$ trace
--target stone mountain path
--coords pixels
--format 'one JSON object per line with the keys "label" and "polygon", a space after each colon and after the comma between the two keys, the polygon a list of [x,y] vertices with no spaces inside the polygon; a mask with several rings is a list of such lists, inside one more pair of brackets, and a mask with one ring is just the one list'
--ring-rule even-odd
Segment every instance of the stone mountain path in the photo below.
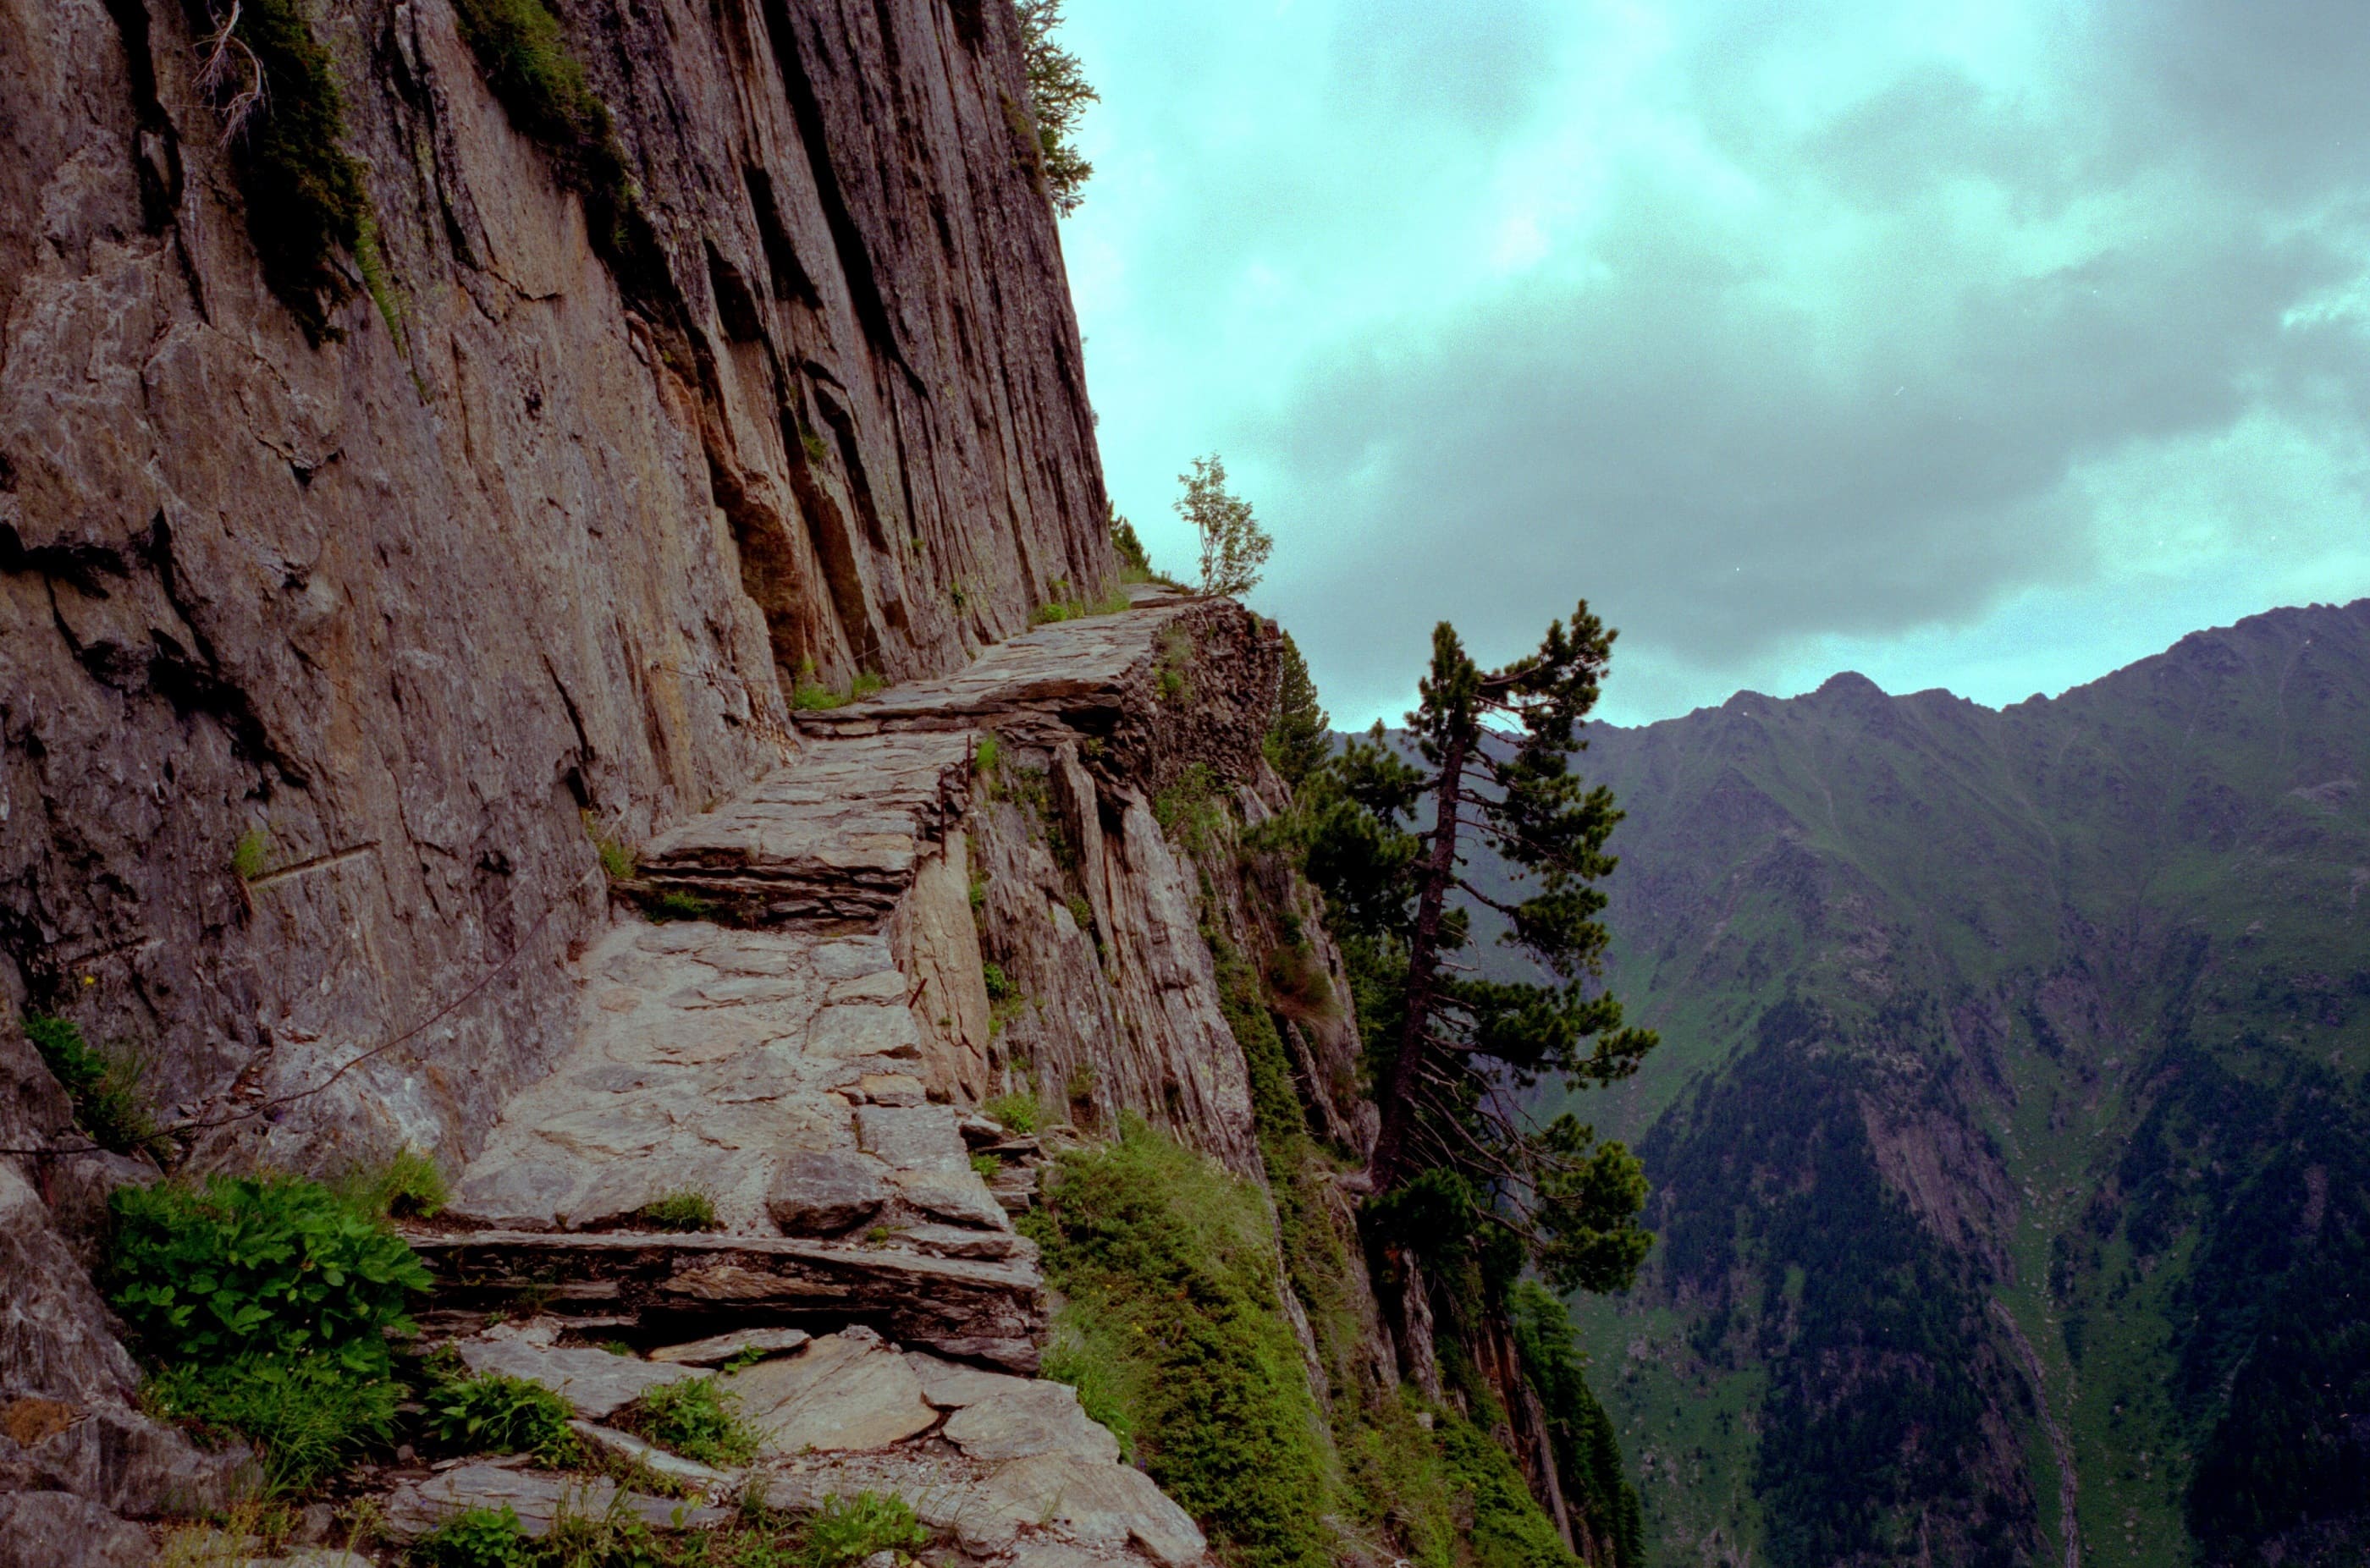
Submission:
{"label": "stone mountain path", "polygon": [[[1035,1245],[1014,1232],[1006,1205],[1026,1206],[1026,1183],[984,1181],[972,1157],[1032,1166],[1036,1148],[967,1108],[985,1089],[986,1006],[960,829],[983,736],[1110,735],[1123,692],[1141,689],[1188,603],[1140,588],[1127,612],[1044,626],[990,648],[961,671],[800,718],[800,750],[755,786],[661,838],[642,856],[638,892],[715,918],[618,921],[584,956],[578,1038],[546,1077],[513,1096],[439,1223],[409,1236],[439,1278],[436,1321],[453,1325],[531,1303],[537,1315],[466,1333],[454,1345],[471,1367],[531,1378],[562,1393],[594,1445],[636,1454],[634,1440],[597,1424],[659,1381],[719,1375],[765,1443],[754,1471],[727,1477],[646,1449],[637,1456],[709,1495],[762,1483],[777,1505],[803,1506],[863,1491],[898,1494],[967,1556],[1051,1568],[1148,1558],[1172,1568],[1203,1556],[1202,1534],[1058,1384],[1033,1380],[1047,1316]],[[508,1502],[534,1529],[562,1508],[598,1512],[613,1499],[517,1464],[476,1461],[408,1484],[393,1501],[396,1525],[417,1533],[471,1504]],[[637,1218],[653,1201],[689,1190],[713,1202],[715,1230],[673,1234]],[[592,1343],[619,1337],[703,1342],[625,1357]],[[739,1368],[708,1373],[742,1344],[778,1354]],[[628,1498],[653,1523],[672,1521],[679,1505]]]}

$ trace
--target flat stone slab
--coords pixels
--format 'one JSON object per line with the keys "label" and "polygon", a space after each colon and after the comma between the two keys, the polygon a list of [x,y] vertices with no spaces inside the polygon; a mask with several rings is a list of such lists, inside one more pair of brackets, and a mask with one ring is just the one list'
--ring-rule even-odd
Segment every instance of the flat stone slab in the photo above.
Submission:
{"label": "flat stone slab", "polygon": [[[447,1520],[473,1507],[514,1509],[525,1534],[540,1539],[560,1516],[600,1519],[619,1501],[615,1482],[482,1462],[464,1464],[397,1488],[387,1499],[386,1528],[390,1535],[408,1539],[429,1534]],[[648,1527],[662,1530],[703,1528],[727,1522],[732,1516],[725,1509],[627,1492],[620,1505]]]}
{"label": "flat stone slab", "polygon": [[1122,1450],[1112,1433],[1086,1415],[1072,1387],[1040,1379],[995,1392],[967,1405],[948,1419],[942,1434],[970,1457],[986,1461],[1018,1459],[1048,1453],[1064,1453],[1115,1465]]}
{"label": "flat stone slab", "polygon": [[502,1375],[532,1380],[560,1396],[579,1416],[593,1420],[605,1418],[656,1387],[705,1375],[693,1367],[648,1362],[594,1348],[536,1345],[517,1338],[456,1342],[454,1348],[472,1373]]}
{"label": "flat stone slab", "polygon": [[[513,1096],[481,1151],[460,1175],[448,1212],[454,1219],[494,1228],[543,1230],[633,1228],[636,1210],[670,1192],[699,1191],[713,1202],[720,1229],[731,1233],[774,1234],[767,1210],[769,1183],[787,1156],[855,1150],[849,1103],[833,1089],[860,1071],[889,1073],[918,1052],[920,1039],[889,944],[878,935],[827,937],[804,933],[732,930],[698,921],[662,925],[623,923],[607,932],[584,960],[577,1042],[549,1075]],[[849,982],[881,980],[869,1000],[842,998]]]}
{"label": "flat stone slab", "polygon": [[939,1414],[923,1397],[921,1381],[903,1358],[872,1334],[851,1331],[816,1340],[796,1356],[764,1363],[723,1378],[723,1387],[738,1397],[742,1416],[762,1436],[761,1454],[777,1457],[848,1449],[882,1448],[924,1431],[937,1423]]}
{"label": "flat stone slab", "polygon": [[699,1367],[716,1367],[749,1349],[766,1355],[793,1351],[808,1344],[813,1336],[808,1331],[795,1328],[749,1328],[650,1351],[648,1357],[652,1362]]}

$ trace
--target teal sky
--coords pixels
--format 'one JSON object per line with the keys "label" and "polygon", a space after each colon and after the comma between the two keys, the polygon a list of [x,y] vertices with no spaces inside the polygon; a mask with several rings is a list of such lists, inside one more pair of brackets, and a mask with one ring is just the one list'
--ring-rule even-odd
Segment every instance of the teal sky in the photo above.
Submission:
{"label": "teal sky", "polygon": [[1114,499],[1171,570],[1191,566],[1191,542],[1168,508],[1190,457],[1217,450],[1278,541],[1268,580],[1251,601],[1296,635],[1340,726],[1399,715],[1436,619],[1452,618],[1485,659],[1511,658],[1582,595],[1622,634],[1603,716],[1635,723],[1754,690],[1789,695],[1850,667],[1896,692],[1939,685],[1994,704],[2089,680],[2197,629],[2278,605],[2370,595],[2370,17],[2358,0],[2149,0],[1873,5],[1798,0],[1528,4],[1441,0],[1070,0],[1065,37],[1101,93],[1080,140],[1097,172],[1064,239]]}

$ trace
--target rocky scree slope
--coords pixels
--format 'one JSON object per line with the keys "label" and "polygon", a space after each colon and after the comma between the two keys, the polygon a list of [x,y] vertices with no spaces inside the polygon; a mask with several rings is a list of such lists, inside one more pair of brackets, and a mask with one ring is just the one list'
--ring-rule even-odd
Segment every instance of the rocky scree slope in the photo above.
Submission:
{"label": "rocky scree slope", "polygon": [[1628,810],[1610,889],[1611,979],[1665,1044],[1594,1116],[1639,1141],[1662,1240],[1638,1299],[1584,1309],[1596,1378],[1637,1463],[1660,1562],[2019,1562],[2158,1565],[2357,1561],[2364,1539],[2364,1272],[2358,1219],[2370,1170],[2370,939],[2364,923],[2370,860],[2370,601],[2277,612],[2203,634],[2086,687],[1994,712],[1939,692],[1890,697],[1854,675],[1788,702],[1753,694],[1644,730],[1595,730],[1582,763]]}

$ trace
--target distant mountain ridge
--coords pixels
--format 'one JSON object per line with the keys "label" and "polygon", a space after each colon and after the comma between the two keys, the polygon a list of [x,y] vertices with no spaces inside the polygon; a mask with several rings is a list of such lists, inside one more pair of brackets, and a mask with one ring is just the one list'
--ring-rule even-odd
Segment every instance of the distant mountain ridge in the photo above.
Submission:
{"label": "distant mountain ridge", "polygon": [[1576,1107],[1642,1150],[1662,1242],[1635,1298],[1581,1307],[1664,1563],[2340,1563],[2370,1545],[2370,600],[2273,612],[2206,633],[2061,696],[1992,710],[1939,691],[1892,697],[1854,673],[1791,700],[1753,694],[1641,729],[1592,728],[1583,773],[1612,786],[1628,816],[1614,839],[1609,981],[1666,1043],[1635,1083]]}

